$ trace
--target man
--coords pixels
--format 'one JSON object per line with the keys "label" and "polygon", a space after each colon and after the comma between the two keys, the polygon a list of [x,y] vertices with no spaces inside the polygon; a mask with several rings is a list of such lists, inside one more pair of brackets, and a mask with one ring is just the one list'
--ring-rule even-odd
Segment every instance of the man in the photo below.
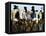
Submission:
{"label": "man", "polygon": [[31,14],[32,20],[35,16],[35,9],[33,5],[32,7],[32,11],[33,13]]}
{"label": "man", "polygon": [[22,8],[19,9],[20,19],[24,19],[27,20],[26,14],[27,12],[27,8],[25,6],[23,10]]}
{"label": "man", "polygon": [[36,14],[35,21],[36,19],[36,23],[38,23],[38,17],[39,11],[37,9],[35,13]]}
{"label": "man", "polygon": [[39,19],[38,17],[39,20],[42,19],[42,10],[40,10],[39,15]]}
{"label": "man", "polygon": [[27,11],[27,20],[31,21],[32,17],[31,18],[32,11],[28,10]]}
{"label": "man", "polygon": [[19,17],[19,12],[18,5],[17,7],[15,4],[14,9],[11,13],[11,20],[16,21],[18,21]]}

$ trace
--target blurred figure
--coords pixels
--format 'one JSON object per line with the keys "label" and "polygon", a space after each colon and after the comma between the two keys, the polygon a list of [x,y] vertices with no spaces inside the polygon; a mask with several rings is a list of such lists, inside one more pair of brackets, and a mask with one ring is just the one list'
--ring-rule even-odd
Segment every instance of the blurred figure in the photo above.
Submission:
{"label": "blurred figure", "polygon": [[42,10],[40,10],[39,15],[39,19],[38,17],[39,20],[42,19]]}
{"label": "blurred figure", "polygon": [[20,20],[21,19],[28,19],[26,17],[26,13],[27,9],[25,6],[24,9],[19,9]]}
{"label": "blurred figure", "polygon": [[35,16],[35,9],[33,5],[32,8],[32,12],[33,12],[31,16],[32,18],[32,20]]}
{"label": "blurred figure", "polygon": [[25,13],[27,13],[27,7],[24,7]]}
{"label": "blurred figure", "polygon": [[31,21],[32,17],[31,18],[32,11],[28,10],[27,11],[27,20]]}
{"label": "blurred figure", "polygon": [[24,11],[25,9],[24,13],[26,14],[23,15],[26,21],[27,19],[27,7],[24,7]]}
{"label": "blurred figure", "polygon": [[23,19],[27,20],[27,15],[26,17],[27,13],[27,7],[24,7],[24,12],[22,14]]}
{"label": "blurred figure", "polygon": [[35,13],[36,14],[35,21],[36,19],[36,23],[38,23],[38,17],[39,11],[37,9]]}
{"label": "blurred figure", "polygon": [[17,7],[15,4],[14,9],[11,13],[11,20],[16,21],[18,21],[19,16],[19,12],[18,5]]}

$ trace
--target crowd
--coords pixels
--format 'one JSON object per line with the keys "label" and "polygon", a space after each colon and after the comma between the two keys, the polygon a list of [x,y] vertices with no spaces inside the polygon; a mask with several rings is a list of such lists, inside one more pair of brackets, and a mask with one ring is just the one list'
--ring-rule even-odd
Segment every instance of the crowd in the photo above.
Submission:
{"label": "crowd", "polygon": [[[14,10],[11,12],[11,21],[12,21],[12,32],[31,32],[31,31],[42,31],[42,28],[44,23],[43,21],[44,21],[43,15],[44,16],[44,12],[42,12],[42,10],[39,11],[39,10],[35,10],[35,7],[33,5],[31,10],[27,10],[27,7],[25,6],[24,9],[21,9],[21,8],[19,9],[18,6],[15,5],[14,7]],[[43,20],[42,20],[43,19]],[[40,21],[41,21],[41,22]],[[40,23],[39,22],[40,22]],[[41,28],[40,27],[41,27]]]}

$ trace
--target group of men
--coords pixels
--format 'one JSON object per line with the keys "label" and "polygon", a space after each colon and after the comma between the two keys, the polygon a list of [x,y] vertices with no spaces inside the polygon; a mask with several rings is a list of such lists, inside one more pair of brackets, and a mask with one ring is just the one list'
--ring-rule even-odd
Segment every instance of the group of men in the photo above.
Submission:
{"label": "group of men", "polygon": [[[42,30],[43,24],[41,24],[42,22],[40,24],[38,24],[38,20],[41,20],[44,14],[42,14],[42,10],[39,9],[39,10],[35,10],[35,7],[33,5],[31,10],[27,10],[27,7],[25,6],[24,9],[21,8],[18,8],[19,6],[16,6],[16,5],[14,6],[14,10],[11,12],[11,19],[13,22],[12,22],[14,25],[11,26],[14,26],[12,30],[16,31],[16,32],[25,30],[24,31],[31,31],[32,30],[32,31],[38,31],[38,28],[39,28],[39,30]],[[33,21],[32,23],[31,21]],[[32,26],[32,29],[31,26]],[[23,20],[21,21],[21,20]],[[37,22],[35,23],[35,22]],[[33,25],[33,24],[35,24]],[[40,10],[40,11],[39,10]],[[23,21],[24,20],[24,21]],[[43,20],[42,20],[43,21]],[[18,21],[19,21],[19,22]],[[17,23],[16,23],[17,22]],[[30,22],[30,23],[29,22]],[[20,29],[21,28],[21,29]]]}
{"label": "group of men", "polygon": [[14,21],[18,21],[18,19],[23,19],[31,21],[32,20],[33,21],[37,20],[36,21],[38,24],[38,20],[42,19],[42,10],[38,11],[37,9],[36,11],[34,6],[33,5],[31,10],[27,10],[27,7],[25,5],[24,9],[18,8],[19,7],[15,5],[14,8],[14,9],[11,13],[11,19]]}

